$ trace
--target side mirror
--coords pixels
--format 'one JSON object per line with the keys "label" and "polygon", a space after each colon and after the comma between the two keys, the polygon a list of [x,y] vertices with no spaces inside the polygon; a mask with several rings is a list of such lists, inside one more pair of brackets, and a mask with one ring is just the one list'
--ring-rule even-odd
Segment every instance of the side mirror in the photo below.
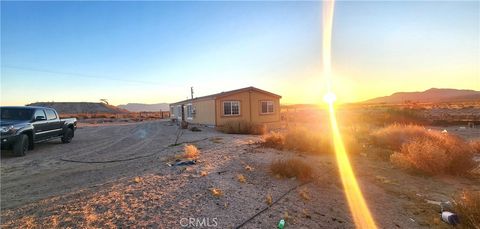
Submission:
{"label": "side mirror", "polygon": [[44,116],[36,116],[35,119],[35,121],[42,121],[46,120],[46,117]]}

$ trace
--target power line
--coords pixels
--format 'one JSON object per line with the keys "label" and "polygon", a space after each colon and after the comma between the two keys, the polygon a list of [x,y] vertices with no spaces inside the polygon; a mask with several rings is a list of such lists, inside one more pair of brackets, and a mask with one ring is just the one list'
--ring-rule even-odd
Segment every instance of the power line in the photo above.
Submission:
{"label": "power line", "polygon": [[2,65],[2,68],[6,68],[13,69],[28,71],[35,72],[40,72],[54,74],[63,75],[64,77],[69,76],[73,76],[85,78],[101,79],[104,80],[117,81],[133,83],[142,84],[147,84],[151,85],[152,84],[160,85],[162,84],[158,82],[148,81],[134,80],[124,79],[120,79],[109,77],[102,76],[92,75],[77,73],[67,72],[55,71],[44,69],[26,67],[7,65]]}

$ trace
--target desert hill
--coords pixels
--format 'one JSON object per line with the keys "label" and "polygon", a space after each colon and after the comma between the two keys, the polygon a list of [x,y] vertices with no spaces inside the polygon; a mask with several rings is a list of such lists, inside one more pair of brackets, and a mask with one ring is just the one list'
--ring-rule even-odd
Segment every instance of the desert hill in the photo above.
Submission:
{"label": "desert hill", "polygon": [[162,111],[168,111],[169,109],[169,104],[167,103],[146,104],[139,103],[127,103],[129,104],[119,105],[117,107],[133,112],[141,112],[146,111],[157,112],[161,110]]}
{"label": "desert hill", "polygon": [[414,102],[435,102],[433,103],[442,102],[459,102],[476,101],[480,101],[480,91],[470,90],[448,89],[444,89],[432,88],[422,92],[398,92],[393,94],[389,96],[379,97],[365,101],[364,103],[403,103],[407,101]]}
{"label": "desert hill", "polygon": [[129,113],[129,111],[110,105],[104,103],[84,102],[37,102],[35,103],[29,104],[26,106],[39,106],[50,107],[55,109],[61,114],[72,114],[89,113],[87,114],[103,113],[116,114]]}

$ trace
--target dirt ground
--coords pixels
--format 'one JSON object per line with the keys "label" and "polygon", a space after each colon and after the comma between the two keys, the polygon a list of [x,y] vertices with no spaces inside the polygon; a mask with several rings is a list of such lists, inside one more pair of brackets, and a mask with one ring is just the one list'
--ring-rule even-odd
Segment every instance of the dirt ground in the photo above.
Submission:
{"label": "dirt ground", "polygon": [[[178,142],[193,142],[201,151],[197,164],[188,166],[169,166],[176,156],[183,152],[183,144],[170,146],[176,139],[177,127],[166,121],[156,121],[121,125],[83,126],[77,132],[71,144],[61,144],[59,140],[37,145],[35,150],[20,158],[12,157],[6,152],[2,152],[1,169],[1,228],[56,227],[66,228],[112,227],[180,228],[184,226],[234,228],[243,224],[243,228],[274,228],[282,218],[286,219],[286,228],[354,228],[337,171],[334,155],[307,156],[260,147],[256,144],[262,137],[243,135],[225,135],[210,128],[200,127],[201,132],[185,131]],[[412,228],[449,227],[440,221],[436,201],[448,201],[456,191],[466,188],[480,189],[480,180],[475,178],[429,177],[407,173],[391,166],[389,162],[372,158],[366,152],[358,152],[351,160],[368,204],[378,225],[383,228]],[[315,178],[312,182],[304,184],[294,179],[281,179],[273,177],[268,170],[269,164],[275,159],[294,157],[303,159],[315,168]],[[271,207],[254,217],[259,212],[268,207],[265,199],[270,195],[275,203]],[[241,173],[246,179],[245,183],[239,182],[237,177]],[[216,196],[211,193],[214,188],[221,191],[221,195]]]}

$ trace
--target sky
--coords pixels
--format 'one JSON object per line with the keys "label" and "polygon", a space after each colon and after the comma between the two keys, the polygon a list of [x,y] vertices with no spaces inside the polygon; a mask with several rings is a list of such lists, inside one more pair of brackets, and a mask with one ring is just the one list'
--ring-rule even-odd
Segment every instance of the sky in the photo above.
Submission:
{"label": "sky", "polygon": [[[244,87],[253,86],[282,95],[281,104],[319,103],[325,92],[321,61],[321,2],[104,2],[9,2],[1,1],[1,105],[20,105],[40,101],[73,102],[77,101],[96,102],[106,98],[112,104],[173,102],[187,98],[190,94],[190,87],[194,87],[196,97]],[[400,91],[422,91],[433,87],[480,90],[480,5],[479,1],[459,2],[391,2],[340,1],[335,4],[332,47],[333,88],[340,102],[355,102]]]}

